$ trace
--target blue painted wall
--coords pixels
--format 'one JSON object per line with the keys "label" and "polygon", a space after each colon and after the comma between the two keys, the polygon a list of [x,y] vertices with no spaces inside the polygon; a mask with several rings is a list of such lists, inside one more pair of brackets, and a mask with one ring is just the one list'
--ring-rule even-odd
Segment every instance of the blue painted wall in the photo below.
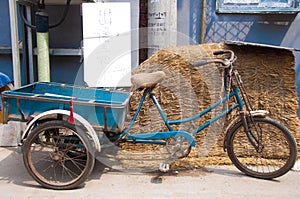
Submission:
{"label": "blue painted wall", "polygon": [[[9,47],[11,46],[10,27],[9,15],[9,11],[8,0],[1,0],[0,3],[0,47]],[[10,54],[3,54],[5,55],[0,55],[0,72],[2,72],[6,74],[11,78],[13,77],[12,62],[12,58]]]}
{"label": "blue painted wall", "polygon": [[[80,48],[81,44],[82,36],[81,26],[80,5],[72,5],[70,8],[69,13],[66,19],[61,26],[58,27],[49,31],[49,42],[50,48]],[[76,78],[79,83],[83,83],[82,71],[81,69],[82,61],[80,56],[51,56],[50,60],[51,70],[51,81],[57,82],[68,83],[73,83]],[[9,9],[8,0],[0,0],[0,47],[11,47],[10,31]],[[0,71],[6,74],[13,79],[12,57],[11,54],[0,54]],[[62,6],[47,6],[47,10],[49,17],[50,25],[56,23],[60,20],[64,7]],[[28,80],[27,68],[23,64],[22,55],[21,57],[21,73],[22,85],[27,84]],[[22,32],[24,30],[20,16],[19,19],[19,39],[21,43],[23,37]],[[37,74],[35,74],[35,80],[37,80]],[[34,59],[34,60],[36,64],[36,59]]]}
{"label": "blue painted wall", "polygon": [[[199,43],[200,39],[200,20],[202,5],[201,0],[200,1],[190,0],[178,0],[177,3],[177,28],[181,35],[181,37],[184,35],[189,38],[189,43],[191,44],[195,44]],[[179,39],[178,41],[178,45],[186,45],[185,40]]]}
{"label": "blue painted wall", "polygon": [[[259,43],[300,49],[300,14],[221,14],[216,12],[216,1],[208,1],[206,9],[206,25],[207,27],[205,37],[205,43],[216,42],[227,40],[234,40],[239,41]],[[200,20],[202,5],[201,1],[187,0],[178,0],[178,31],[179,31],[189,36],[193,42],[199,42],[200,26],[201,21]],[[300,99],[300,52],[294,52],[295,58],[296,82],[298,96]],[[298,117],[300,117],[300,107],[298,110]]]}
{"label": "blue painted wall", "polygon": [[[207,25],[205,42],[219,42],[225,40],[232,40],[254,42],[275,45],[280,45],[291,25],[295,19],[296,14],[221,14],[216,12],[216,1],[206,1],[209,3],[206,7],[206,27]],[[199,43],[200,28],[201,18],[200,20],[202,5],[202,1],[188,0],[178,0],[178,31],[179,31],[187,35],[195,41]]]}
{"label": "blue painted wall", "polygon": [[[81,48],[82,43],[82,26],[81,9],[80,5],[71,5],[69,12],[64,22],[59,27],[49,30],[49,44],[50,48]],[[50,56],[51,76],[51,81],[65,83],[69,83],[84,84],[83,73],[83,61],[81,56]],[[6,47],[11,46],[9,16],[9,9],[8,0],[0,0],[0,46]],[[61,18],[64,9],[64,5],[59,6],[57,5],[53,6],[47,5],[46,9],[49,15],[49,21],[50,25],[57,23]],[[6,55],[0,54],[0,71],[8,75],[9,77],[13,78],[11,55]],[[28,83],[26,71],[26,67],[22,67],[22,85]],[[23,30],[21,17],[19,17],[20,24],[19,28],[20,42],[22,39],[22,30]],[[138,5],[138,1],[134,0],[121,0],[122,1],[132,1],[136,5]],[[131,24],[134,24],[134,21],[138,21],[138,17],[134,17]],[[134,9],[133,15],[139,14]],[[137,66],[137,58],[133,65]],[[35,80],[37,80],[37,74],[35,74]],[[109,0],[112,2],[119,0]],[[133,29],[137,29],[137,27],[133,27]],[[36,58],[34,60],[36,64]]]}
{"label": "blue painted wall", "polygon": [[[59,26],[55,28],[49,30],[49,44],[50,48],[73,48],[77,49],[81,48],[82,32],[82,26],[80,6],[78,5],[72,5],[66,18],[64,22]],[[76,84],[83,84],[84,80],[83,81],[82,68],[82,57],[78,56],[50,56],[51,77],[51,81],[56,82],[73,84],[76,78]],[[49,24],[56,24],[61,18],[65,6],[47,6],[46,8],[49,15]]]}
{"label": "blue painted wall", "polygon": [[8,0],[4,0],[0,1],[0,46],[9,46],[11,45],[10,32],[10,21],[8,20],[9,18]]}

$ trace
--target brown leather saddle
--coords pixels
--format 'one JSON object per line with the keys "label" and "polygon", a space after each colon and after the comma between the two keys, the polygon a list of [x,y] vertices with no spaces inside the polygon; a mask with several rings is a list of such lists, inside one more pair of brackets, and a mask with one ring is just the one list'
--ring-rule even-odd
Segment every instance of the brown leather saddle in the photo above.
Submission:
{"label": "brown leather saddle", "polygon": [[158,83],[162,82],[164,78],[167,75],[162,71],[156,71],[158,72],[146,73],[142,73],[136,74],[131,77],[131,82],[134,89],[147,88],[154,88]]}

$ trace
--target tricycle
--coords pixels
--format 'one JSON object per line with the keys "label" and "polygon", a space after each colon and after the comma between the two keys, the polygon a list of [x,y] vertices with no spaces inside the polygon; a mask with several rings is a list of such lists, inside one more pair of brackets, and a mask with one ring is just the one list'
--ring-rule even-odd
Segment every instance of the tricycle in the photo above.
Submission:
{"label": "tricycle", "polygon": [[[192,148],[196,145],[194,137],[195,135],[223,117],[237,109],[239,114],[229,124],[225,131],[224,148],[233,164],[241,171],[250,176],[263,179],[269,179],[276,178],[285,174],[293,167],[297,157],[297,145],[289,129],[278,121],[269,117],[267,111],[261,110],[253,110],[239,74],[237,70],[233,70],[233,63],[237,58],[231,50],[213,52],[216,58],[193,63],[192,67],[200,67],[207,64],[214,63],[224,72],[224,97],[203,111],[191,117],[177,120],[169,120],[152,90],[165,79],[165,73],[161,71],[132,75],[132,84],[134,89],[138,89],[143,93],[137,108],[128,125],[124,125],[127,116],[130,98],[133,91],[122,91],[83,87],[71,85],[54,83],[35,83],[13,90],[2,93],[4,108],[4,121],[13,120],[27,122],[25,131],[21,132],[19,145],[22,149],[25,166],[32,177],[44,187],[54,189],[70,189],[78,187],[87,179],[93,169],[97,155],[104,151],[106,147],[117,146],[122,143],[137,143],[163,145],[169,155],[156,167],[163,172],[169,171],[169,161],[188,156]],[[149,97],[157,109],[168,131],[133,133],[128,132],[133,126],[147,97]],[[217,107],[224,105],[221,113],[213,117],[190,132],[181,129],[177,130],[173,127],[183,123],[190,122],[207,114]],[[230,99],[235,103],[229,103]]]}

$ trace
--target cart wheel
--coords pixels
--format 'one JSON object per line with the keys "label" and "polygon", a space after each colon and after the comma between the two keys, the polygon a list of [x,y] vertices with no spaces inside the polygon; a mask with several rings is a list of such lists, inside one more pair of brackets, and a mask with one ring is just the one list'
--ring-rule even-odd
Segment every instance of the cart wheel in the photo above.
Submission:
{"label": "cart wheel", "polygon": [[32,130],[24,142],[23,149],[23,155],[24,163],[30,175],[39,183],[44,187],[58,190],[63,189],[72,189],[77,187],[83,183],[88,177],[93,169],[95,161],[94,154],[94,149],[91,141],[83,130],[76,126],[65,121],[57,120],[45,122],[39,125]]}

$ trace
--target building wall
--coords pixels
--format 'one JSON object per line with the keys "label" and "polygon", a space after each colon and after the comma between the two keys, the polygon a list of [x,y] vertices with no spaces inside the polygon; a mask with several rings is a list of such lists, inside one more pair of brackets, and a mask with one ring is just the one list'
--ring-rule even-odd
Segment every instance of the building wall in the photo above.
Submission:
{"label": "building wall", "polygon": [[[211,1],[207,1],[206,12],[206,27],[205,42],[219,42],[225,40],[232,40],[254,42],[275,45],[280,45],[296,16],[295,14],[229,14],[225,13],[221,14],[216,12],[216,0]],[[201,19],[202,1],[186,0],[178,0],[178,30],[192,38],[194,41],[199,42],[200,28]]]}
{"label": "building wall", "polygon": [[[0,47],[11,47],[10,28],[9,13],[8,0],[4,0],[0,1]],[[0,72],[2,72],[6,74],[10,77],[14,76],[13,75],[12,66],[12,59],[11,54],[6,54],[0,55]]]}
{"label": "building wall", "polygon": [[[62,25],[55,29],[51,29],[49,32],[49,42],[50,48],[80,48],[81,42],[81,27],[80,6],[71,6],[70,11],[68,16]],[[51,81],[70,83],[72,83],[76,76],[76,71],[78,71],[80,67],[81,63],[81,57],[50,57],[51,67]],[[9,10],[8,0],[0,0],[0,47],[11,47],[10,31]],[[13,78],[12,56],[11,53],[0,51],[0,71],[8,75],[9,77]],[[57,23],[61,16],[63,8],[63,6],[47,6],[47,11],[49,12],[50,20],[50,24]],[[22,85],[29,83],[28,72],[28,64],[21,54],[21,73]],[[24,38],[23,32],[25,28],[20,16],[20,11],[18,7],[19,37],[19,42],[24,44],[23,38]],[[35,80],[37,80],[37,77],[35,73]],[[35,62],[36,64],[36,60],[34,57]]]}
{"label": "building wall", "polygon": [[[82,26],[81,5],[71,5],[67,16],[64,22],[59,26],[49,30],[49,44],[50,48],[65,48],[80,49],[82,46]],[[83,73],[83,56],[72,56],[50,56],[51,81],[55,82],[77,84],[84,84]],[[0,0],[0,47],[7,47],[11,46],[10,33],[9,10],[8,0]],[[49,15],[49,24],[52,25],[57,23],[61,19],[64,8],[64,5],[46,5],[46,9]],[[6,74],[13,79],[12,59],[11,54],[2,52],[0,55],[0,71]],[[27,72],[28,72],[28,64],[24,64],[21,66],[22,76],[22,85],[29,83]],[[22,33],[23,29],[21,17],[19,15],[19,36],[21,42],[23,37]],[[132,24],[137,24],[139,12],[132,12],[133,13]],[[132,1],[132,5],[138,5],[138,1],[134,0],[120,0],[124,2]],[[35,66],[34,77],[37,82],[36,61],[36,56],[34,58]],[[116,0],[105,1],[108,2],[116,2]],[[138,65],[137,60],[132,65]],[[131,28],[137,29],[138,25]],[[137,44],[131,44],[136,48]],[[33,38],[34,42],[35,38]]]}
{"label": "building wall", "polygon": [[[80,5],[71,5],[68,15],[63,23],[59,26],[55,28],[49,30],[49,48],[71,48],[80,49],[82,45],[81,43],[82,39],[82,30],[80,10]],[[82,66],[83,62],[81,56],[50,56],[51,77],[51,81],[55,82],[68,83],[74,83],[75,79],[78,84],[83,83]],[[49,25],[57,23],[60,19],[64,8],[64,6],[47,6],[47,11],[49,15]]]}
{"label": "building wall", "polygon": [[[223,40],[234,40],[286,46],[300,48],[300,41],[295,38],[300,29],[295,23],[300,20],[296,15],[290,14],[286,15],[282,14],[278,15],[274,14],[220,14],[216,13],[216,5],[215,0],[207,2],[206,11],[206,27],[205,42],[219,42]],[[50,48],[80,48],[82,39],[81,13],[79,5],[72,5],[65,22],[59,27],[50,30]],[[196,44],[200,42],[200,31],[202,4],[202,0],[178,0],[177,3],[178,32],[180,32],[181,36],[189,38],[189,44]],[[51,56],[51,81],[67,83],[72,83],[76,81],[83,84],[82,56]],[[10,37],[8,0],[0,0],[0,46],[10,46]],[[12,77],[12,63],[10,54],[0,54],[0,71]],[[63,6],[47,6],[50,18],[50,24],[57,22],[61,17]],[[141,15],[139,23],[141,27],[145,27],[147,23],[147,13],[146,7],[149,0],[140,0],[139,4],[141,5],[140,9]],[[26,74],[22,74],[22,84],[28,83]],[[140,41],[145,41],[145,31],[140,36]],[[179,38],[177,45],[186,44],[186,41],[182,42]],[[296,54],[297,60],[297,71],[299,67],[299,56]],[[147,58],[140,54],[140,62]],[[22,71],[26,72],[26,67],[22,66]],[[20,34],[20,40],[22,40],[22,34]],[[139,45],[145,46],[144,42]]]}

